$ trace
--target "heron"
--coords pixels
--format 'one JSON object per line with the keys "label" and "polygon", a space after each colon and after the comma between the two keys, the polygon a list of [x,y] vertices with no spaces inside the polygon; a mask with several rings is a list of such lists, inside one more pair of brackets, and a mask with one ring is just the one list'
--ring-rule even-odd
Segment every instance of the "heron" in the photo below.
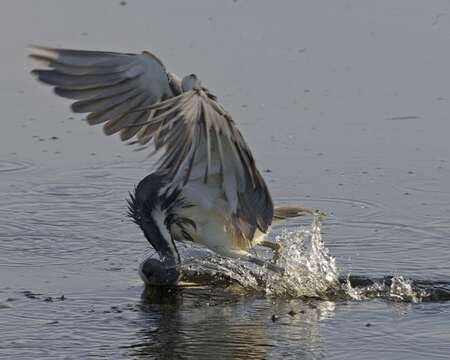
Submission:
{"label": "heron", "polygon": [[194,73],[181,78],[167,70],[162,61],[151,52],[131,53],[79,50],[33,46],[30,55],[32,59],[44,64],[44,68],[31,70],[39,81],[52,86],[55,94],[75,101],[70,105],[74,113],[87,113],[86,120],[89,125],[102,124],[105,135],[120,134],[120,139],[145,146],[152,145],[151,156],[158,154],[154,171],[141,180],[130,195],[128,202],[128,214],[139,227],[160,258],[149,257],[140,265],[140,273],[146,283],[158,286],[176,286],[181,276],[181,259],[177,246],[177,242],[196,242],[224,257],[243,258],[262,266],[266,263],[249,252],[256,244],[273,249],[275,259],[281,247],[278,243],[265,239],[272,222],[301,215],[311,210],[296,206],[274,207],[267,185],[257,168],[251,151],[231,116],[218,101],[217,97],[207,89]]}

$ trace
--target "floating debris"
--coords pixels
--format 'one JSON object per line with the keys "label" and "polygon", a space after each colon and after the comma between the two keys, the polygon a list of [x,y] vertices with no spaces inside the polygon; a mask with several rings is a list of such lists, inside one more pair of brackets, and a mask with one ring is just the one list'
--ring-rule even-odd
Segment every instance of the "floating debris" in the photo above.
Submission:
{"label": "floating debris", "polygon": [[24,296],[30,299],[36,299],[40,298],[40,295],[42,294],[36,294],[29,290],[26,290],[22,292]]}

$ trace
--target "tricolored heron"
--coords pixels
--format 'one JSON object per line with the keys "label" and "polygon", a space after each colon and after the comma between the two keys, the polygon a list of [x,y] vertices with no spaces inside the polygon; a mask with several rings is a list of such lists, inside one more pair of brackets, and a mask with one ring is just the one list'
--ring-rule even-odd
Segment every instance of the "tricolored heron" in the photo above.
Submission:
{"label": "tricolored heron", "polygon": [[161,153],[156,170],[139,183],[129,201],[129,214],[159,255],[160,259],[148,258],[141,266],[141,274],[147,282],[158,285],[175,285],[180,277],[180,257],[176,245],[176,241],[191,241],[201,244],[223,256],[232,257],[243,257],[260,265],[264,262],[249,255],[249,249],[258,244],[277,250],[280,245],[263,239],[273,220],[300,215],[305,209],[294,207],[274,209],[271,197],[265,182],[257,168],[250,150],[229,113],[225,111],[214,96],[193,73],[181,79],[174,74],[167,71],[163,63],[154,55],[145,51],[139,54],[32,47],[31,58],[45,63],[48,69],[32,70],[41,82],[54,86],[56,95],[75,100],[70,107],[74,113],[88,113],[86,120],[91,125],[104,123],[104,133],[109,135],[119,132],[122,142],[136,137],[139,144],[144,145],[153,140],[154,153]]}

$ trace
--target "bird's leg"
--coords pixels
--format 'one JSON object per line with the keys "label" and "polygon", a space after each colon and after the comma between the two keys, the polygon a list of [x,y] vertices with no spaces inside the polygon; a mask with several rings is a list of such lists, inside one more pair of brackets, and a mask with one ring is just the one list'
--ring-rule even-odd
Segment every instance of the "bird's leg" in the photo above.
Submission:
{"label": "bird's leg", "polygon": [[262,240],[258,245],[269,248],[274,252],[272,259],[273,264],[274,263],[278,263],[277,262],[280,257],[281,252],[282,250],[282,246],[280,243],[267,240]]}
{"label": "bird's leg", "polygon": [[257,258],[252,256],[247,256],[247,260],[259,266],[261,266],[266,268],[269,270],[281,275],[283,275],[285,271],[284,269],[276,265]]}

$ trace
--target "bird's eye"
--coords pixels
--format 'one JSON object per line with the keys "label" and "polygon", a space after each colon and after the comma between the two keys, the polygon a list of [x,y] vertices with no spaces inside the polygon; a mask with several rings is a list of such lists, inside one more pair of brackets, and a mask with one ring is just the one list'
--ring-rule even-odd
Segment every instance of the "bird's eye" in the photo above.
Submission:
{"label": "bird's eye", "polygon": [[194,74],[190,74],[190,77],[194,79],[197,79],[197,76]]}

